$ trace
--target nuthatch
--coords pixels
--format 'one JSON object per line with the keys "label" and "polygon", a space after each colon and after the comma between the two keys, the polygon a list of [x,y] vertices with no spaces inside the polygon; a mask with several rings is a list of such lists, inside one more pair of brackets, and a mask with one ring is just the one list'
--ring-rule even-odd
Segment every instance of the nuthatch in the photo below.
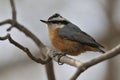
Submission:
{"label": "nuthatch", "polygon": [[47,24],[48,28],[49,36],[51,43],[55,49],[63,53],[68,53],[66,54],[75,56],[87,51],[96,51],[104,53],[105,52],[101,49],[104,48],[101,44],[97,43],[91,36],[84,32],[79,28],[75,25],[66,19],[61,16],[62,15],[55,13],[57,14],[52,15],[54,16],[49,17],[47,21],[41,20],[43,22]]}

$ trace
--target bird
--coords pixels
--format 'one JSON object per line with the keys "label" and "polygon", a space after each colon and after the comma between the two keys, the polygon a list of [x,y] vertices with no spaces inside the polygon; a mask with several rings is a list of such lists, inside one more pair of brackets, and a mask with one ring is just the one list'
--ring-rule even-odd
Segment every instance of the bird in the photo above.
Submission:
{"label": "bird", "polygon": [[46,24],[47,24],[48,31],[48,35],[51,43],[54,48],[58,51],[63,52],[61,53],[73,56],[76,56],[82,54],[80,53],[85,53],[87,51],[92,51],[96,52],[105,53],[104,49],[103,51],[104,47],[100,44],[95,40],[95,39],[85,32],[83,31],[77,26],[65,18],[60,15],[59,13],[56,13],[54,14],[47,19],[49,20],[39,20],[42,22]]}

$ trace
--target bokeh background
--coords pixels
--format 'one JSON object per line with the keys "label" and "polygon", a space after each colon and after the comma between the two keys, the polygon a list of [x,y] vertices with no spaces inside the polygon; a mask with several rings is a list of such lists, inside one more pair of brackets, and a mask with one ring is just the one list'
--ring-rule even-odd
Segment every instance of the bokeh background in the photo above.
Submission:
{"label": "bokeh background", "polygon": [[[47,18],[55,13],[58,13],[80,27],[81,29],[89,34],[93,37],[100,43],[104,45],[106,49],[106,51],[114,47],[119,44],[120,44],[120,15],[120,0],[15,0],[15,2],[17,13],[17,20],[32,32],[46,45],[50,47],[51,47],[48,37],[47,30],[46,26],[42,23],[41,24],[40,19],[48,20],[47,19]],[[7,41],[0,41],[0,80],[47,80],[45,69],[43,65],[36,63],[28,58],[26,54],[22,51],[11,44],[6,40]],[[98,64],[90,68],[81,75],[78,79],[79,80],[120,80],[120,55],[118,55],[118,56],[111,59]],[[32,40],[27,37],[21,32],[14,28],[9,32],[14,40],[29,48],[31,52],[35,55],[39,53],[39,50]],[[73,75],[76,70],[76,68],[70,66],[65,64],[61,66],[59,66],[55,61],[54,63],[54,67],[56,78],[58,80],[69,80],[69,78]],[[9,0],[0,0],[0,22],[6,19],[11,18],[11,8]],[[73,57],[79,60],[84,62],[100,55],[100,53],[92,52],[87,52],[84,54],[79,55],[81,56]],[[7,32],[6,29],[11,26],[9,25],[5,25],[0,27],[0,36],[4,36]]]}

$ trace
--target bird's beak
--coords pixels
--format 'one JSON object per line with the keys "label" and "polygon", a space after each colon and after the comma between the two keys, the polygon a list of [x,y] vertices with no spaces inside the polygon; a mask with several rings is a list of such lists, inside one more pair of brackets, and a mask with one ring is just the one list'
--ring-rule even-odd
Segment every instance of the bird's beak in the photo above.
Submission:
{"label": "bird's beak", "polygon": [[48,22],[49,21],[41,20],[40,21],[47,24]]}

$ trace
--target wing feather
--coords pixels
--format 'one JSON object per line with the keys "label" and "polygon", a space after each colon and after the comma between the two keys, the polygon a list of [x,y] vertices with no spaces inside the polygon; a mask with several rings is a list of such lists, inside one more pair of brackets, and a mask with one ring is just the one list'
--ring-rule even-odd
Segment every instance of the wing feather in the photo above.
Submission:
{"label": "wing feather", "polygon": [[58,29],[58,33],[60,36],[60,37],[70,40],[78,42],[82,44],[85,44],[96,48],[103,47],[103,46],[98,43],[89,35],[81,30],[75,25],[71,23],[68,24],[62,28]]}

